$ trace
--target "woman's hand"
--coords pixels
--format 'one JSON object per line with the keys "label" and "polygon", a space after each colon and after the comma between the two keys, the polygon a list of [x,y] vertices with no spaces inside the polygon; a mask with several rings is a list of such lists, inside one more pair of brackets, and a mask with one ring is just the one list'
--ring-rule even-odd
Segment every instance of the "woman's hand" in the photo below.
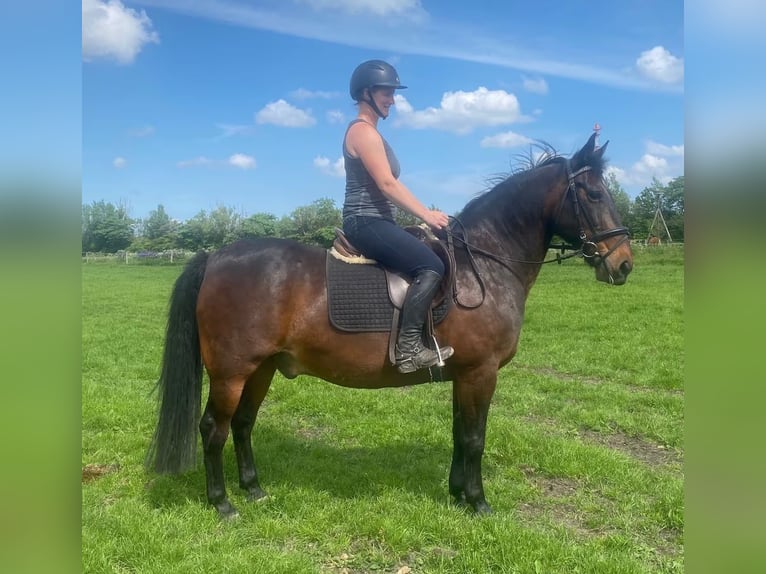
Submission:
{"label": "woman's hand", "polygon": [[433,229],[438,230],[448,226],[449,221],[448,216],[444,213],[438,210],[427,210],[421,219]]}

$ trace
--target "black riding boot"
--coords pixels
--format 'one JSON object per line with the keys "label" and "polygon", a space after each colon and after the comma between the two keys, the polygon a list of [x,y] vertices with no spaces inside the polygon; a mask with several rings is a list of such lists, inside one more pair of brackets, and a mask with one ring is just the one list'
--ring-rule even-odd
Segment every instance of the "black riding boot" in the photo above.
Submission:
{"label": "black riding boot", "polygon": [[[419,273],[414,279],[408,289],[401,311],[401,325],[395,351],[396,366],[401,373],[410,373],[422,368],[434,366],[439,362],[439,356],[436,351],[423,346],[422,334],[428,311],[441,280],[441,275],[428,269]],[[442,360],[449,358],[455,352],[451,346],[439,347]]]}

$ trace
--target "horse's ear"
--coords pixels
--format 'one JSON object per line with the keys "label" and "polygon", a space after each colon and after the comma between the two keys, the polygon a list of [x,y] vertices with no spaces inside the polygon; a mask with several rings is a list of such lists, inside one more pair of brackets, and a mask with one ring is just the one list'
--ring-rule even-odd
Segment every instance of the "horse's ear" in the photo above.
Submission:
{"label": "horse's ear", "polygon": [[571,159],[573,166],[582,167],[592,155],[595,148],[596,135],[594,132],[582,148],[573,155]]}
{"label": "horse's ear", "polygon": [[584,146],[581,151],[585,155],[590,155],[594,151],[597,134],[594,132],[590,137]]}
{"label": "horse's ear", "polygon": [[600,158],[601,158],[605,152],[609,142],[609,140],[607,140],[603,145],[596,149],[595,153],[599,159]]}

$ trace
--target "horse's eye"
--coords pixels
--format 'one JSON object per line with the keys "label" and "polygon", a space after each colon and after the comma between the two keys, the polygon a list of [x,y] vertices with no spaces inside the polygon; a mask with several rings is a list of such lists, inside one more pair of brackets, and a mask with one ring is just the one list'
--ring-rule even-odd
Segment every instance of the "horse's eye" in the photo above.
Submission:
{"label": "horse's eye", "polygon": [[588,187],[589,186],[584,186],[586,191],[587,197],[592,201],[600,201],[602,198],[602,192],[600,189]]}
{"label": "horse's eye", "polygon": [[584,183],[580,182],[576,184],[576,185],[585,191],[588,199],[595,202],[602,200],[602,191],[598,188],[594,188]]}

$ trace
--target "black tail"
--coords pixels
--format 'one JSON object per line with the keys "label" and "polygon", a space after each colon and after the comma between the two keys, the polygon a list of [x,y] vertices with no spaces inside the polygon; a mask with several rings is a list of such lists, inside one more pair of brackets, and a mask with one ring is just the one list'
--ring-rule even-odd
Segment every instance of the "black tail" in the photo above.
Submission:
{"label": "black tail", "polygon": [[207,252],[199,252],[192,258],[176,281],[170,300],[161,375],[158,384],[160,403],[157,427],[145,460],[146,467],[160,473],[180,473],[196,465],[196,451],[203,375],[196,312],[196,304],[200,287],[205,273],[208,256]]}

